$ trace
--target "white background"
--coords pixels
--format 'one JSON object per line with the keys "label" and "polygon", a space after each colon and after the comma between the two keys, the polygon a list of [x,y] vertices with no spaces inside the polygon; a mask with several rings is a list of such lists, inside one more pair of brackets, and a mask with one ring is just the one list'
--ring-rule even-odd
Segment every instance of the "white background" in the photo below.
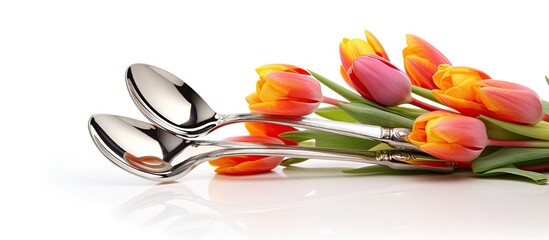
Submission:
{"label": "white background", "polygon": [[[176,184],[156,185],[128,174],[109,163],[95,148],[87,131],[86,122],[93,113],[111,113],[144,119],[130,100],[124,82],[124,70],[132,63],[149,63],[168,70],[190,83],[219,113],[247,112],[244,96],[254,91],[256,66],[268,63],[289,63],[312,69],[340,82],[338,45],[343,37],[363,37],[362,29],[368,29],[378,37],[395,64],[402,66],[401,51],[405,44],[405,33],[414,33],[435,45],[456,65],[465,65],[482,69],[494,78],[520,83],[532,88],[544,99],[549,99],[549,88],[543,78],[549,71],[548,13],[541,1],[339,1],[195,1],[184,3],[176,1],[22,1],[0,2],[0,74],[2,156],[0,211],[1,239],[150,239],[175,238],[179,239],[306,238],[363,238],[370,237],[435,239],[462,238],[544,238],[549,220],[549,188],[516,179],[477,179],[466,173],[449,175],[377,176],[347,177],[332,168],[350,166],[336,162],[306,164],[310,169],[278,170],[269,174],[240,178],[216,177],[210,166],[202,166]],[[244,132],[239,124],[213,134],[212,140]]]}

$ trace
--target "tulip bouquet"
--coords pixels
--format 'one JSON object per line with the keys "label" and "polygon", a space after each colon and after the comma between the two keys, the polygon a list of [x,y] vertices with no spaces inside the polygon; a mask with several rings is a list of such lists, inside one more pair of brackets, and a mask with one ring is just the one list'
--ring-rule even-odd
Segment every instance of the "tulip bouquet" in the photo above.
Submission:
{"label": "tulip bouquet", "polygon": [[[251,112],[280,115],[303,116],[314,113],[329,120],[413,129],[407,140],[425,152],[441,160],[453,162],[460,168],[471,169],[477,176],[494,176],[512,174],[528,178],[539,184],[547,183],[547,176],[539,172],[549,170],[549,102],[542,100],[533,90],[515,83],[493,79],[485,72],[469,67],[455,66],[438,50],[422,38],[412,35],[406,35],[407,47],[403,49],[404,72],[391,63],[383,47],[372,33],[365,31],[366,39],[343,39],[339,46],[341,61],[340,71],[347,88],[313,71],[286,64],[272,64],[262,66],[256,69],[259,76],[255,92],[246,97]],[[392,149],[388,145],[374,141],[311,130],[300,130],[290,127],[264,123],[245,123],[250,136],[234,137],[228,140],[236,141],[368,150],[379,150]],[[308,159],[255,156],[237,156],[211,160],[210,164],[217,167],[216,173],[235,175],[253,174],[269,171],[279,165],[287,166],[299,163]],[[362,168],[345,170],[346,173],[372,174],[399,171],[382,166],[367,166]],[[341,96],[341,100],[325,97],[321,91],[321,83]],[[321,103],[331,106],[319,108]]]}

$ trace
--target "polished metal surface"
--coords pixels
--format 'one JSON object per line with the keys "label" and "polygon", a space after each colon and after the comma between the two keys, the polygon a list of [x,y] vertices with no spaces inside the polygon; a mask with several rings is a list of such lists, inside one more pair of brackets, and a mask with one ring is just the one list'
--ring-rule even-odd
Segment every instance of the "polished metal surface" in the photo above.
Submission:
{"label": "polished metal surface", "polygon": [[261,144],[220,141],[192,141],[183,139],[164,130],[157,128],[152,124],[121,116],[99,114],[91,117],[89,121],[89,130],[92,138],[99,150],[112,162],[126,171],[149,180],[163,182],[172,181],[182,177],[198,165],[206,161],[225,156],[248,155],[278,156],[347,161],[384,165],[394,169],[413,170],[425,170],[448,173],[454,170],[454,164],[445,162],[436,166],[420,165],[423,160],[434,160],[429,156],[418,152],[398,151],[378,151],[380,152],[293,146],[269,144]]}
{"label": "polished metal surface", "polygon": [[133,100],[139,109],[148,119],[159,127],[184,138],[191,139],[206,135],[211,131],[224,125],[241,122],[264,122],[335,133],[355,137],[369,139],[384,142],[394,147],[421,151],[418,147],[408,142],[407,137],[410,129],[393,129],[363,124],[334,121],[313,118],[282,116],[248,113],[244,114],[218,114],[186,83],[174,75],[160,68],[144,64],[133,64],[126,71],[126,81],[129,92]]}

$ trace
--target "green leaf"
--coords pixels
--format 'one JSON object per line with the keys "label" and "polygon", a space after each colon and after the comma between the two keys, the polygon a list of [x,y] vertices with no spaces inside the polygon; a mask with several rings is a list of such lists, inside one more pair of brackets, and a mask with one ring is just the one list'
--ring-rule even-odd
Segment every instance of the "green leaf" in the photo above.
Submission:
{"label": "green leaf", "polygon": [[549,140],[549,127],[545,127],[546,123],[541,122],[533,126],[528,126],[510,123],[484,116],[477,117],[484,122],[493,124],[506,130],[516,134],[533,138],[544,140]]}
{"label": "green leaf", "polygon": [[326,118],[330,120],[348,122],[356,123],[357,121],[340,108],[336,106],[329,106],[331,107],[320,108],[315,111],[316,114],[322,117]]}
{"label": "green leaf", "polygon": [[543,174],[536,172],[523,170],[519,169],[512,165],[507,165],[502,167],[494,169],[482,173],[476,174],[479,176],[488,177],[493,176],[497,176],[505,174],[511,174],[528,178],[534,181],[538,184],[546,184],[548,180],[547,176]]}
{"label": "green leaf", "polygon": [[305,158],[287,158],[281,162],[280,165],[282,166],[286,166],[286,167],[291,165],[303,162],[309,159]]}
{"label": "green leaf", "polygon": [[360,168],[344,170],[341,171],[345,173],[360,174],[371,174],[388,173],[397,171],[386,166],[380,165],[371,165],[373,166],[369,166]]}
{"label": "green leaf", "polygon": [[372,166],[368,166],[360,168],[344,170],[342,170],[343,173],[356,174],[368,174],[366,175],[383,174],[404,175],[410,175],[414,174],[425,173],[425,171],[407,170],[398,170],[392,169],[386,166],[380,165],[370,165]]}
{"label": "green leaf", "polygon": [[426,89],[418,86],[412,85],[412,92],[422,97],[430,100],[437,103],[441,103],[433,96],[432,91],[433,90]]}
{"label": "green leaf", "polygon": [[493,153],[486,156],[480,157],[472,161],[472,170],[477,174],[481,174],[490,170],[506,166],[512,164],[538,159],[544,159],[549,158],[549,148],[517,148],[505,147]]}
{"label": "green leaf", "polygon": [[385,143],[380,143],[374,146],[367,150],[373,151],[390,150],[394,150],[395,148]]}
{"label": "green leaf", "polygon": [[324,147],[346,149],[353,149],[366,150],[371,148],[377,145],[379,143],[376,141],[368,140],[331,133],[313,130],[305,130],[303,131],[289,132],[281,134],[280,136],[294,141],[299,142],[314,139],[316,147]]}
{"label": "green leaf", "polygon": [[425,113],[429,112],[429,111],[419,108],[414,108],[402,107],[398,106],[400,107],[390,107],[390,109],[394,110],[400,113],[400,115],[401,115],[410,119],[415,119],[419,116]]}
{"label": "green leaf", "polygon": [[545,78],[546,81],[549,86],[549,76],[546,75]]}
{"label": "green leaf", "polygon": [[549,101],[541,100],[542,104],[543,110],[546,114],[549,114]]}
{"label": "green leaf", "polygon": [[340,85],[313,71],[312,70],[308,70],[310,74],[314,77],[320,82],[349,101],[354,102],[361,102],[371,105],[369,104],[377,105],[381,107],[383,107],[364,98],[358,94],[352,91],[347,88]]}
{"label": "green leaf", "polygon": [[362,103],[358,103],[354,103],[344,104],[339,104],[339,107],[359,122],[361,123],[381,126],[388,127],[399,127],[412,128],[414,121],[396,114],[381,110]]}
{"label": "green leaf", "polygon": [[487,134],[489,139],[510,140],[532,140],[533,138],[528,137],[514,133],[503,128],[489,121],[484,121],[484,123],[486,127]]}

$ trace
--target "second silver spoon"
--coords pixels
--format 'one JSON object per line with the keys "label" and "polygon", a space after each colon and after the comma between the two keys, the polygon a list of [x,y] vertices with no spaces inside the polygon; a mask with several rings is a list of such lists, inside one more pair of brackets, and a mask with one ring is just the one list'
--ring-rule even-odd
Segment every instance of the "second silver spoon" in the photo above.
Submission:
{"label": "second silver spoon", "polygon": [[[317,159],[325,159],[384,165],[393,169],[408,170],[424,170],[449,173],[455,169],[453,163],[441,161],[422,153],[407,151],[375,151],[336,149],[312,147],[292,146],[269,144],[262,144],[222,141],[191,141],[180,138],[149,123],[121,116],[98,114],[90,118],[88,125],[91,136],[99,150],[112,162],[123,169],[133,174],[150,180],[164,182],[176,180],[187,174],[196,166],[209,160],[227,156],[252,155],[293,157]],[[438,165],[432,165],[433,161],[437,161]]]}

